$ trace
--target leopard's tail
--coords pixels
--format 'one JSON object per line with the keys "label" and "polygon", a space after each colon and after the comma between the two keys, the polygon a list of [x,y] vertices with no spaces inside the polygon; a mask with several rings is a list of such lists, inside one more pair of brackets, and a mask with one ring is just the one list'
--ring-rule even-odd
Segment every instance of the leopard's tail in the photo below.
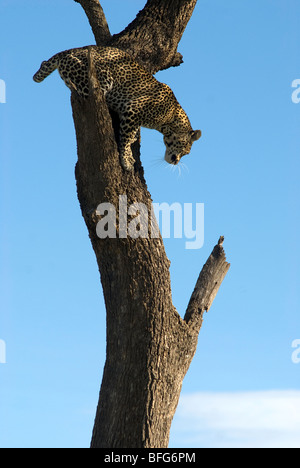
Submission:
{"label": "leopard's tail", "polygon": [[58,68],[59,64],[59,59],[60,53],[55,55],[47,61],[43,61],[40,68],[37,72],[33,77],[33,80],[38,83],[42,82],[45,78],[49,76],[54,70]]}

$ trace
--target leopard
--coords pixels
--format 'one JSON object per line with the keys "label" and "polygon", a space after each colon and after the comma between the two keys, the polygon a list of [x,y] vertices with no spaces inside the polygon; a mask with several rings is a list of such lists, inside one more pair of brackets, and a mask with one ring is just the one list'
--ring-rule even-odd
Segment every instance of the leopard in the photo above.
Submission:
{"label": "leopard", "polygon": [[201,130],[193,130],[189,118],[179,103],[170,87],[166,84],[160,82],[128,53],[118,48],[105,46],[86,46],[68,50],[58,53],[43,63],[33,78],[35,82],[40,83],[53,72],[57,69],[61,78],[69,89],[74,90],[84,99],[88,98],[90,90],[89,65],[92,58],[100,88],[104,94],[108,107],[119,115],[120,124],[119,137],[119,151],[121,164],[125,171],[133,171],[135,160],[132,153],[132,145],[136,140],[141,127],[153,129],[162,133],[166,149],[164,158],[167,163],[177,166],[182,157],[190,153],[193,143],[201,138]]}

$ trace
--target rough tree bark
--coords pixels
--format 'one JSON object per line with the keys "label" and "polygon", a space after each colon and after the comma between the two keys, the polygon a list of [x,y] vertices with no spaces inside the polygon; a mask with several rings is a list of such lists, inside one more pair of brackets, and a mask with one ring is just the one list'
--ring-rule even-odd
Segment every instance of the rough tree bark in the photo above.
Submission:
{"label": "rough tree bark", "polygon": [[[119,229],[119,196],[127,196],[128,206],[138,201],[146,205],[150,214],[152,201],[145,182],[143,169],[140,162],[140,142],[134,144],[133,151],[136,161],[134,173],[125,173],[120,164],[117,144],[118,118],[110,114],[94,75],[92,54],[90,60],[90,97],[84,101],[73,91],[71,99],[78,146],[78,162],[76,166],[76,175],[79,201],[99,267],[107,312],[107,354],[91,445],[94,448],[162,448],[168,446],[170,427],[177,406],[183,380],[196,350],[198,336],[202,323],[204,311],[208,310],[229,268],[222,245],[223,237],[219,241],[201,272],[183,320],[172,303],[169,271],[170,263],[165,252],[162,238],[125,238]],[[150,0],[132,23],[120,34],[111,37],[103,11],[98,0],[74,0],[84,8],[94,33],[97,44],[109,44],[126,50],[152,72],[181,64],[182,58],[177,51],[178,44],[195,7],[196,0]],[[117,237],[102,239],[97,238],[96,228],[99,218],[97,211],[98,204],[108,202],[117,207]]]}

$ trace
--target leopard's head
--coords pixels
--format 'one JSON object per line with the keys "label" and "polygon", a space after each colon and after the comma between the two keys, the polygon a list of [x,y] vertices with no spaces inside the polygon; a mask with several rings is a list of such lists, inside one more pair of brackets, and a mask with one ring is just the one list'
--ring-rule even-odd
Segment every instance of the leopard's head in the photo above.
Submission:
{"label": "leopard's head", "polygon": [[193,131],[193,130],[187,133],[176,133],[168,134],[164,136],[164,142],[166,146],[165,161],[170,164],[177,165],[180,161],[182,157],[190,153],[192,145],[195,141],[199,140],[201,136],[201,131],[199,130]]}

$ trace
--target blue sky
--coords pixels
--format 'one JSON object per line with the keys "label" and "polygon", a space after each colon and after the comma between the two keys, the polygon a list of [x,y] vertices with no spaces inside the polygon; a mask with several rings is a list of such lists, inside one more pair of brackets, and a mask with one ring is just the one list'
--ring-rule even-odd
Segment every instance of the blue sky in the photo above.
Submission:
{"label": "blue sky", "polygon": [[[180,175],[160,162],[164,153],[162,136],[155,131],[142,130],[142,157],[148,186],[155,202],[205,203],[205,243],[201,250],[185,250],[185,239],[165,239],[165,246],[170,259],[174,305],[183,315],[200,270],[221,234],[225,236],[225,248],[231,268],[205,321],[199,337],[198,350],[183,384],[182,396],[171,433],[170,447],[268,446],[300,446],[300,421],[295,416],[300,410],[300,365],[292,362],[292,342],[300,337],[299,298],[300,258],[298,247],[300,182],[300,104],[292,103],[292,82],[300,77],[299,59],[300,51],[299,29],[300,5],[297,0],[199,0],[179,48],[185,59],[181,67],[158,73],[157,78],[171,86],[194,126],[202,130],[203,136],[186,159]],[[31,80],[41,62],[60,50],[95,43],[89,25],[80,6],[71,0],[2,0],[0,8],[0,79],[6,82],[6,104],[0,103],[0,272],[1,284],[0,307],[0,339],[6,343],[6,364],[0,364],[0,447],[85,447],[89,445],[105,356],[105,311],[96,264],[78,204],[75,183],[76,144],[68,91],[56,73],[39,86]],[[102,0],[112,34],[121,31],[145,4],[145,0]]]}

